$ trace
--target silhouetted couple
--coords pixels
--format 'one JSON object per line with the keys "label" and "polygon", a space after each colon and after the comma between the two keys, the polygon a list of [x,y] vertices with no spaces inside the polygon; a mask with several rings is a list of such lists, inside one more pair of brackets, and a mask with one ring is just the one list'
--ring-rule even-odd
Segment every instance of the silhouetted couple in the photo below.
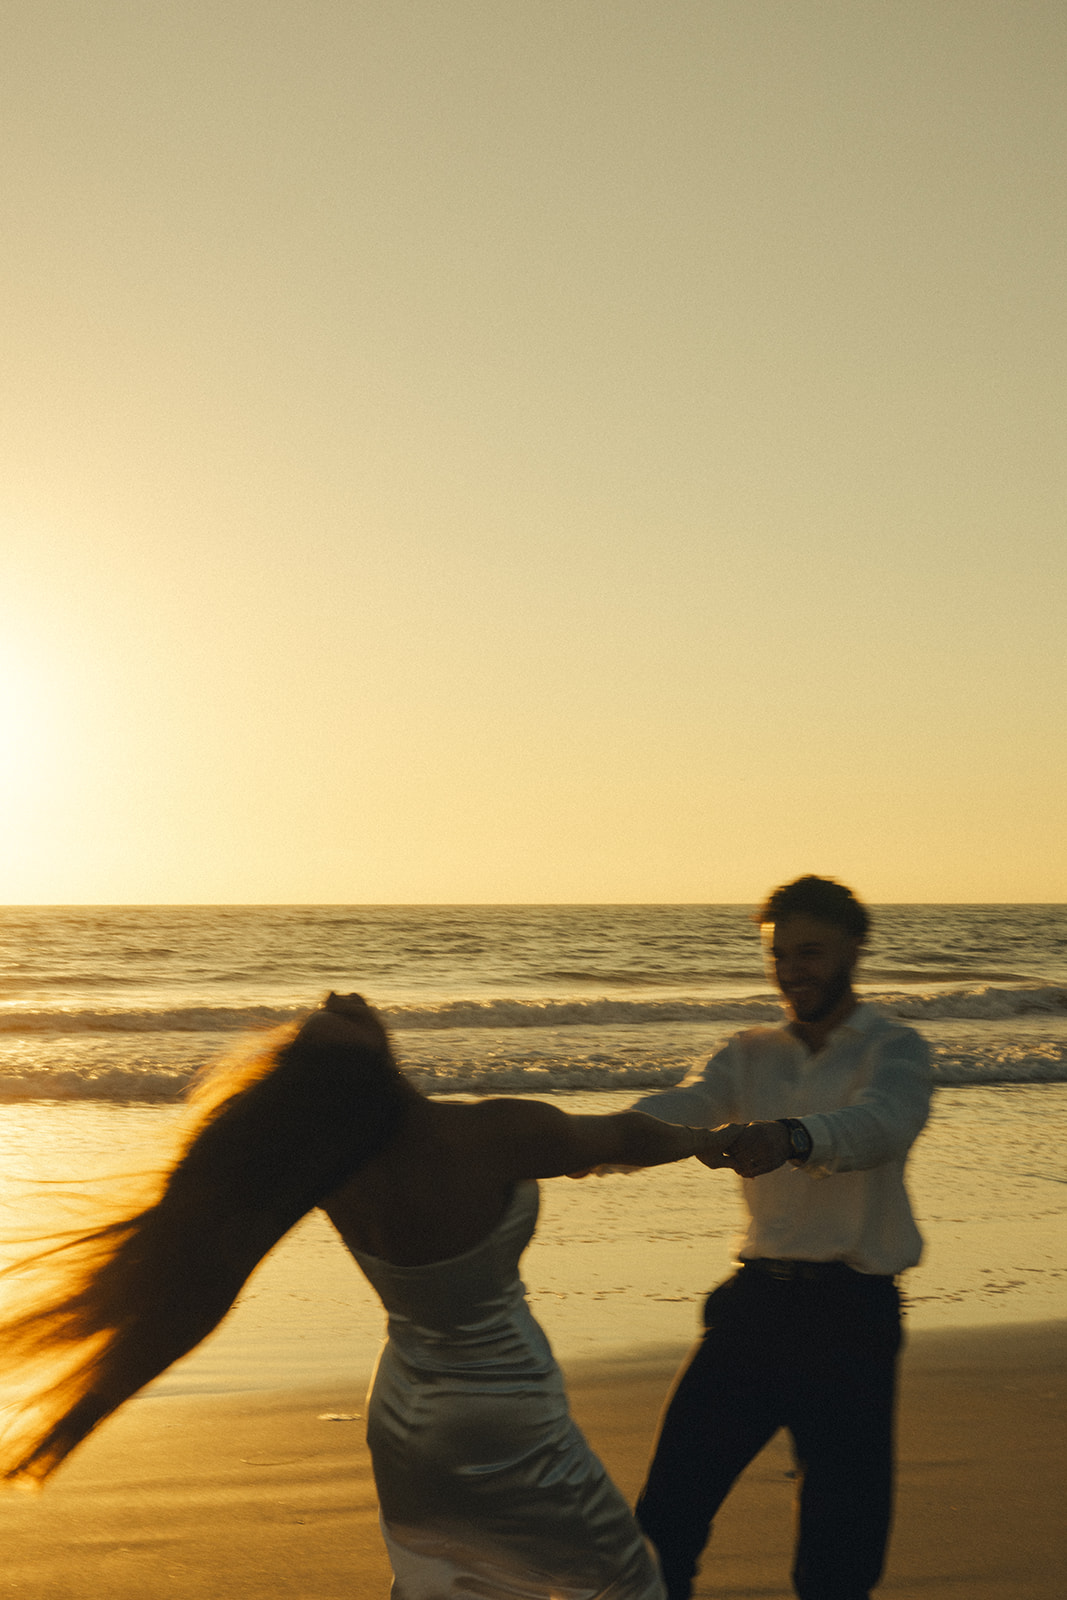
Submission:
{"label": "silhouetted couple", "polygon": [[[272,1036],[259,1055],[219,1065],[198,1086],[183,1150],[141,1204],[59,1243],[24,1268],[29,1298],[0,1330],[9,1363],[51,1361],[51,1380],[33,1390],[0,1443],[0,1469],[9,1481],[42,1481],[94,1427],[218,1325],[257,1263],[308,1210],[321,1205],[382,1300],[390,1322],[368,1409],[368,1433],[397,1600],[656,1600],[685,1598],[715,1510],[739,1472],[780,1426],[792,1431],[803,1476],[796,1590],[806,1600],[862,1600],[880,1573],[888,1524],[892,1398],[899,1320],[894,1274],[917,1258],[919,1243],[902,1185],[904,1158],[927,1113],[929,1064],[918,1036],[856,1002],[850,978],[866,931],[866,914],[847,890],[827,880],[803,879],[772,896],[762,914],[775,972],[793,1020],[735,1036],[695,1081],[614,1116],[586,1116],[511,1097],[456,1104],[422,1096],[399,1071],[380,1021],[358,996],[332,996],[297,1029]],[[638,1512],[641,1529],[568,1414],[561,1373],[525,1300],[517,1266],[537,1222],[537,1180],[607,1166],[647,1167],[690,1158],[741,1172],[752,1218],[738,1273],[708,1299],[707,1333],[675,1390]],[[640,1528],[659,1552],[662,1582]]]}

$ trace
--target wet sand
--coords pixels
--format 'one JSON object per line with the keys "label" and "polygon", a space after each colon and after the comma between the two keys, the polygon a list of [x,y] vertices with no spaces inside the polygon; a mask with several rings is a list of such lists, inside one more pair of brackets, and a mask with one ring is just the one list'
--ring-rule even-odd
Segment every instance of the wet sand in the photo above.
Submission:
{"label": "wet sand", "polygon": [[[0,1503],[4,1557],[0,1593],[28,1600],[145,1600],[156,1595],[185,1600],[385,1600],[390,1586],[363,1432],[363,1386],[354,1384],[265,1394],[149,1395],[133,1403],[87,1444],[41,1496],[7,1495]],[[922,1332],[912,1335],[905,1359],[900,1412],[900,1485],[893,1548],[881,1593],[899,1600],[1062,1600],[1067,1590],[1067,1540],[1062,1509],[1067,1428],[1067,1323]],[[793,1486],[787,1442],[779,1437],[750,1468],[723,1510],[696,1594],[788,1600]],[[569,1365],[568,1374],[574,1412],[622,1488],[631,1499],[639,1484],[677,1351],[658,1359]],[[339,1413],[354,1420],[322,1420],[322,1413]]]}

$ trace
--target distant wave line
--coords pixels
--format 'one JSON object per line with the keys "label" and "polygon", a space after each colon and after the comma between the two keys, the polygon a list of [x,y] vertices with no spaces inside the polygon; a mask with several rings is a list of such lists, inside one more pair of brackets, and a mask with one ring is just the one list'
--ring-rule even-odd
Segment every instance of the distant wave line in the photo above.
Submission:
{"label": "distant wave line", "polygon": [[[386,1004],[378,1008],[390,1027],[397,1030],[515,1029],[679,1023],[775,1023],[783,1015],[777,998],[768,994],[743,997],[634,999],[462,999],[431,1003]],[[308,1007],[267,1005],[225,1006],[200,1005],[180,1007],[80,1009],[11,1007],[0,1011],[0,1034],[159,1033],[165,1032],[213,1034],[253,1030],[292,1022],[306,1013]],[[1012,987],[982,985],[925,993],[898,991],[863,994],[894,1016],[910,1019],[1000,1021],[1028,1014],[1067,1014],[1067,987],[1055,985]]]}

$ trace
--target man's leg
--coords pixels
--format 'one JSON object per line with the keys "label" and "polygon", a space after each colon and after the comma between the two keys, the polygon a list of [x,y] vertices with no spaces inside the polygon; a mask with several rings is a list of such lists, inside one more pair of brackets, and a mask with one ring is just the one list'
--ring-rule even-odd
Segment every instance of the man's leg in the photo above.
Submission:
{"label": "man's leg", "polygon": [[817,1341],[817,1358],[809,1367],[790,1418],[802,1483],[799,1506],[799,1534],[793,1580],[799,1600],[867,1600],[883,1569],[892,1513],[894,1409],[896,1358],[900,1340],[898,1293],[890,1280],[851,1275],[837,1292],[818,1295],[823,1304],[811,1330]]}
{"label": "man's leg", "polygon": [[761,1284],[740,1286],[741,1275],[720,1286],[709,1298],[705,1313],[708,1330],[680,1375],[666,1408],[647,1481],[635,1507],[638,1521],[658,1552],[669,1600],[688,1600],[699,1558],[708,1539],[712,1519],[735,1480],[782,1424],[782,1404],[774,1361],[761,1362],[759,1318],[755,1316]]}

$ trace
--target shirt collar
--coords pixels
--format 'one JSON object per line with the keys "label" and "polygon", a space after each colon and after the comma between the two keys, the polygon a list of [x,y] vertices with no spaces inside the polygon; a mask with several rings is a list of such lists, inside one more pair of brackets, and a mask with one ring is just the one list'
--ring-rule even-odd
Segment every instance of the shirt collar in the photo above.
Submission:
{"label": "shirt collar", "polygon": [[[849,1031],[862,1036],[873,1030],[882,1016],[877,1006],[870,1002],[858,1001],[854,1009],[847,1018],[836,1027],[826,1040],[823,1049],[829,1048],[833,1040],[842,1032]],[[791,1041],[802,1048],[806,1048],[798,1038],[791,1033],[788,1022],[784,1022],[781,1029]]]}
{"label": "shirt collar", "polygon": [[859,1001],[854,1009],[850,1014],[839,1026],[839,1030],[848,1030],[861,1034],[869,1032],[876,1024],[879,1019],[880,1014],[877,1007],[869,1002]]}

